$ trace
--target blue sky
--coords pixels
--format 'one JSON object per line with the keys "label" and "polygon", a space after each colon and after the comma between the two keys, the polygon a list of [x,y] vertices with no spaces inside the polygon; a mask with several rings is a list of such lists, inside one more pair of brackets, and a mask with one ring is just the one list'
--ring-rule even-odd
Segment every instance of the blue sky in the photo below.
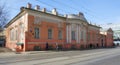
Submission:
{"label": "blue sky", "polygon": [[44,8],[44,7],[48,9],[46,10],[52,10],[53,8],[57,8],[58,12],[61,14],[78,14],[78,12],[83,12],[88,21],[93,23],[94,25],[94,23],[99,24],[114,23],[119,23],[120,21],[120,0],[1,0],[0,3],[1,4],[6,3],[7,8],[9,11],[10,17],[9,15],[10,19],[11,19],[20,12],[20,7],[25,6],[26,8],[26,5],[28,2],[32,4],[33,7],[35,7],[35,5],[40,5],[40,8]]}

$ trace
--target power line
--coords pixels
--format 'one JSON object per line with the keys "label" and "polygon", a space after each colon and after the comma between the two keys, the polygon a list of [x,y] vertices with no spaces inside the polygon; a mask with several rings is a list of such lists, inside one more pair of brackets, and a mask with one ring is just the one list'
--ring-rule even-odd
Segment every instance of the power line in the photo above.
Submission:
{"label": "power line", "polygon": [[[82,5],[80,7],[83,8],[86,14],[90,15],[91,17],[94,17],[98,19],[100,19],[100,17],[95,15],[95,12],[92,11],[88,9]],[[76,3],[73,1],[71,0],[72,3]],[[90,12],[92,12],[90,13]],[[81,1],[82,2],[82,1]],[[77,4],[76,4],[77,5]],[[91,13],[92,13],[92,14]],[[105,19],[105,18],[104,18]]]}
{"label": "power line", "polygon": [[[81,6],[84,10],[85,15],[86,14],[91,18],[95,18],[99,20],[101,20],[101,18],[97,16],[96,16],[93,14],[89,13],[89,12],[93,12],[92,11],[82,6]],[[80,10],[76,8],[63,3],[59,1],[60,2],[54,1],[56,0],[52,0],[52,1],[60,4],[61,6],[61,4],[70,8],[71,9],[78,11],[80,11]],[[54,8],[55,6],[42,1],[38,0],[35,0],[41,3],[50,7]],[[67,11],[66,11],[60,8],[57,8],[58,10],[64,12],[65,14],[68,13],[72,13]],[[74,3],[73,1],[72,3]],[[76,3],[76,5],[77,5],[77,4]],[[80,6],[80,5],[79,4],[79,6]]]}
{"label": "power line", "polygon": [[[61,3],[62,4],[69,7],[70,8],[75,9],[73,10],[81,11],[77,9],[68,5],[63,3],[59,1],[59,4]],[[57,1],[53,0],[51,1],[53,1],[57,3],[58,3]]]}
{"label": "power line", "polygon": [[[80,5],[82,4],[78,5],[79,6],[85,10],[89,12],[94,12],[86,8],[82,5]],[[77,5],[75,2],[71,0],[71,2],[76,4]],[[82,0],[81,2],[83,2]],[[84,2],[84,4],[85,4],[85,3]]]}
{"label": "power line", "polygon": [[[39,0],[35,0],[37,1],[50,7],[54,7],[53,8],[55,7],[52,5]],[[79,10],[75,8],[70,6],[63,3],[59,2],[60,3],[66,6],[67,6],[72,9],[75,10],[79,11]],[[62,10],[62,9],[58,8],[58,10],[61,10],[61,11],[66,13],[66,12],[67,11]],[[92,19],[94,16],[91,16]],[[87,15],[87,12],[83,12],[86,13]],[[55,1],[54,1],[54,2],[58,3]],[[67,12],[68,13],[69,13],[71,12]]]}
{"label": "power line", "polygon": [[[80,12],[80,10],[76,8],[63,3],[59,1],[60,2],[58,2],[54,0],[51,1],[53,1],[60,4],[64,5],[74,10],[76,10]],[[98,17],[93,15],[93,14],[88,13],[88,11],[91,11],[87,9],[82,6],[83,9],[88,10],[83,12],[86,14],[87,14],[92,17]],[[72,3],[73,3],[73,2],[72,1]]]}
{"label": "power line", "polygon": [[[62,4],[74,10],[81,11],[77,9],[68,5],[63,3],[59,1],[59,5],[60,4]],[[48,6],[54,7],[54,6],[44,2],[39,0],[35,0],[38,1],[39,1],[39,2]],[[83,12],[93,17],[96,17],[94,16],[93,15],[86,12]],[[58,9],[62,11],[64,11],[63,9],[57,8]],[[53,1],[57,3],[58,3],[57,1],[53,0],[51,1]],[[70,13],[72,12],[68,12],[66,13]],[[85,9],[84,6],[83,8]],[[87,9],[86,8],[86,10],[87,10]],[[89,10],[88,9],[88,11],[89,11]],[[67,11],[65,11],[65,12],[66,12]]]}
{"label": "power line", "polygon": [[[70,8],[71,8],[80,12],[81,11],[77,9],[68,5],[63,3],[59,1],[59,4],[61,4],[69,7]],[[85,13],[91,16],[92,17],[96,17],[86,12],[83,13]],[[57,1],[53,0],[51,1],[53,1],[57,3],[58,3]],[[84,7],[84,9],[85,9],[85,8]]]}
{"label": "power line", "polygon": [[[59,1],[53,0],[51,1],[53,1],[60,4],[61,6],[61,4],[70,8],[74,10],[78,10],[76,11],[80,12],[80,10],[75,8],[75,7],[70,6]],[[94,15],[87,12],[88,11],[91,11],[86,9],[87,8],[81,7],[84,8],[86,10],[88,10],[83,12],[86,14],[91,18],[94,18],[92,17],[96,18],[98,16],[94,16]],[[100,20],[100,19],[99,18],[99,20]]]}
{"label": "power line", "polygon": [[[52,5],[39,0],[35,0],[37,1],[50,7],[54,7],[52,8],[56,7]],[[56,8],[59,10],[65,13],[70,13],[72,12],[65,11],[62,9],[60,8]]]}

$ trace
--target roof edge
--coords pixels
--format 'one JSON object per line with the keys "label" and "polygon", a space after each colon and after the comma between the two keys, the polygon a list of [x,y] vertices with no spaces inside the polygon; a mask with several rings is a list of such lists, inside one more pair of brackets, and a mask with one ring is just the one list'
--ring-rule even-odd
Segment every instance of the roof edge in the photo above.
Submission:
{"label": "roof edge", "polygon": [[6,28],[15,21],[17,20],[24,11],[22,8],[21,11],[14,17],[4,26]]}
{"label": "roof edge", "polygon": [[95,25],[90,24],[88,25],[93,26],[98,28],[102,28],[102,27]]}

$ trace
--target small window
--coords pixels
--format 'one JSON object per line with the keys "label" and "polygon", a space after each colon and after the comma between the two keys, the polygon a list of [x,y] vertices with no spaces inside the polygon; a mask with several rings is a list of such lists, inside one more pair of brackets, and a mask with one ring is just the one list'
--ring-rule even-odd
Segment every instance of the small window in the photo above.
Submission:
{"label": "small window", "polygon": [[75,31],[72,31],[72,40],[75,40]]}
{"label": "small window", "polygon": [[52,39],[52,29],[48,29],[48,39]]}
{"label": "small window", "polygon": [[61,41],[62,37],[62,31],[60,29],[58,32],[58,39],[60,39]]}
{"label": "small window", "polygon": [[35,34],[34,37],[37,39],[39,39],[39,28],[35,28],[34,30]]}

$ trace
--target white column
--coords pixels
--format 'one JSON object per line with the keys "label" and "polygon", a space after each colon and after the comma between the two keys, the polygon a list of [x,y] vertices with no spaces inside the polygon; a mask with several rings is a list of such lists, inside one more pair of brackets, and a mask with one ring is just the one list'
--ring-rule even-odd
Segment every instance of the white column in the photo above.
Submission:
{"label": "white column", "polygon": [[85,28],[85,44],[87,41],[87,36],[86,38],[87,34],[86,36],[87,30]]}
{"label": "white column", "polygon": [[79,26],[79,34],[78,32],[79,36],[79,44],[81,40],[81,35],[80,28],[80,24]]}
{"label": "white column", "polygon": [[79,26],[80,25],[76,24],[77,28],[76,29],[76,40],[77,44],[79,40],[78,36],[79,38]]}
{"label": "white column", "polygon": [[69,26],[69,43],[71,43],[71,23]]}
{"label": "white column", "polygon": [[66,27],[67,25],[66,30],[66,36],[67,40],[66,38],[68,44],[69,41],[69,36],[68,38],[69,34],[68,32],[69,30],[68,31],[69,28],[67,23]]}
{"label": "white column", "polygon": [[84,28],[84,34],[83,32],[84,36],[84,41],[86,44],[86,28]]}

